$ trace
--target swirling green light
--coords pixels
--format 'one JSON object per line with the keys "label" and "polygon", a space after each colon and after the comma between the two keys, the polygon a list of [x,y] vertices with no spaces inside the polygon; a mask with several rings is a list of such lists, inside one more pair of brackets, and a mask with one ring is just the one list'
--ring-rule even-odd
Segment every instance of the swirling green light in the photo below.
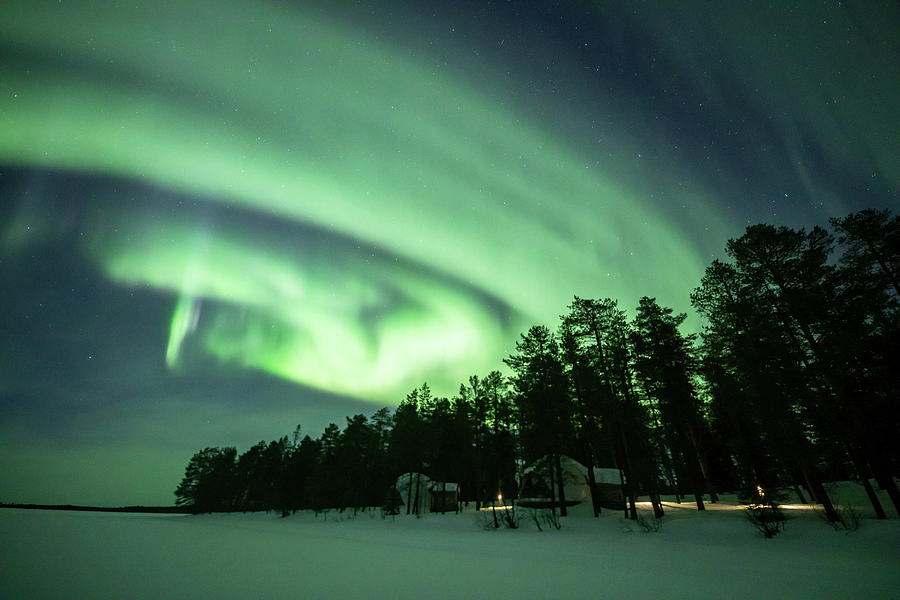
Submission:
{"label": "swirling green light", "polygon": [[[176,365],[204,300],[216,305],[197,332],[212,355],[329,390],[380,400],[424,379],[452,382],[494,365],[512,342],[516,329],[531,321],[554,322],[572,294],[634,298],[645,292],[682,306],[703,262],[687,242],[617,175],[617,164],[587,164],[545,130],[476,90],[358,32],[268,3],[186,2],[160,9],[105,1],[83,5],[31,2],[6,2],[0,9],[0,41],[18,51],[3,68],[0,98],[0,162],[37,165],[131,177],[335,233],[399,258],[399,267],[381,259],[372,264],[349,252],[338,257],[284,252],[235,233],[198,232],[193,224],[158,218],[159,228],[137,221],[126,235],[128,218],[116,218],[118,232],[88,250],[114,281],[152,286],[177,296],[166,359]],[[515,316],[514,323],[502,324],[473,288],[501,301]],[[385,290],[404,296],[404,302],[383,304]]]}
{"label": "swirling green light", "polygon": [[[215,356],[313,386],[358,397],[380,398],[388,393],[399,394],[425,372],[444,388],[455,385],[468,373],[494,360],[508,333],[500,320],[485,309],[483,298],[464,287],[384,256],[372,254],[363,259],[357,250],[336,239],[326,248],[304,249],[304,242],[270,234],[255,235],[233,225],[204,228],[155,213],[152,220],[130,216],[126,211],[105,210],[90,230],[90,252],[99,260],[109,278],[127,286],[146,285],[178,295],[166,356],[171,367],[178,363],[182,347],[195,332],[203,337],[205,348]],[[205,301],[212,316],[200,321]]]}

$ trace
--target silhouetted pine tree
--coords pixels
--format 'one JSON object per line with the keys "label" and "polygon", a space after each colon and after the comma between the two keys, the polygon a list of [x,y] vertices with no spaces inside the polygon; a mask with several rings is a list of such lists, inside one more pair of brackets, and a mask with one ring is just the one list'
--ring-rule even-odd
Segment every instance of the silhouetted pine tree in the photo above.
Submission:
{"label": "silhouetted pine tree", "polygon": [[486,480],[491,486],[491,494],[501,494],[506,498],[513,498],[517,494],[516,471],[516,457],[517,445],[514,413],[515,409],[510,393],[508,382],[499,371],[493,371],[481,379],[481,390],[486,400],[488,433],[487,447]]}
{"label": "silhouetted pine tree", "polygon": [[286,437],[270,442],[261,441],[250,448],[237,459],[236,473],[239,492],[236,504],[243,510],[253,511],[278,509],[283,510],[286,504],[287,481],[284,463],[289,444]]}
{"label": "silhouetted pine tree", "polygon": [[836,374],[847,402],[852,408],[849,419],[843,419],[849,429],[849,443],[860,478],[879,516],[884,514],[868,481],[869,473],[873,474],[882,488],[887,490],[896,510],[900,515],[900,494],[892,476],[900,470],[896,433],[900,427],[900,405],[896,401],[896,390],[900,388],[900,371],[896,366],[900,361],[900,217],[885,210],[879,211],[868,209],[831,221],[842,249],[836,277],[839,292],[838,313],[835,320],[839,325],[831,345],[842,350],[844,357]]}
{"label": "silhouetted pine tree", "polygon": [[572,437],[572,404],[555,337],[545,326],[533,326],[516,344],[516,353],[503,360],[515,373],[512,379],[519,416],[519,428],[526,461],[533,462],[546,455],[550,457],[551,485],[553,496],[559,499],[561,517],[567,515],[561,456]]}
{"label": "silhouetted pine tree", "polygon": [[460,474],[460,466],[457,460],[463,445],[462,436],[464,432],[459,429],[457,420],[454,413],[454,405],[446,398],[437,398],[432,401],[426,414],[429,429],[428,444],[426,449],[428,469],[427,473],[432,480],[444,486],[440,491],[446,493],[446,483],[458,481]]}
{"label": "silhouetted pine tree", "polygon": [[686,318],[685,314],[673,314],[673,309],[660,307],[654,299],[643,296],[640,300],[631,335],[635,356],[635,366],[646,395],[656,405],[663,425],[663,436],[668,445],[666,455],[677,458],[677,465],[693,492],[699,511],[704,509],[702,497],[705,492],[709,492],[712,502],[717,500],[705,451],[701,444],[704,428],[701,410],[693,382],[694,364],[692,353],[692,338],[681,335],[679,328]]}
{"label": "silhouetted pine tree", "polygon": [[340,430],[336,424],[330,423],[325,429],[317,444],[319,452],[314,468],[307,482],[306,489],[307,498],[306,503],[308,507],[318,512],[333,508],[341,508],[341,491],[344,486],[338,475],[338,445],[340,437]]}
{"label": "silhouetted pine tree", "polygon": [[752,300],[742,296],[736,270],[732,265],[716,260],[707,268],[700,285],[691,295],[693,306],[708,320],[702,334],[701,367],[710,400],[710,413],[713,429],[731,455],[731,460],[739,469],[739,477],[742,487],[755,489],[757,485],[767,487],[776,483],[779,470],[769,448],[760,435],[764,428],[759,413],[751,403],[751,391],[756,373],[747,368],[747,359],[761,350],[757,347],[759,339],[751,327],[757,320],[757,309]]}
{"label": "silhouetted pine tree", "polygon": [[633,355],[629,342],[629,325],[624,312],[618,309],[616,301],[611,299],[595,300],[575,297],[563,319],[565,325],[578,343],[592,377],[581,379],[593,384],[595,390],[585,397],[591,400],[593,412],[601,418],[619,468],[623,475],[623,490],[628,500],[627,518],[637,519],[636,496],[642,492],[649,494],[656,516],[663,516],[663,511],[659,496],[658,481],[659,471],[648,428],[649,416],[637,393],[633,365]]}
{"label": "silhouetted pine tree", "polygon": [[471,442],[471,450],[470,455],[471,467],[469,471],[470,479],[466,486],[468,497],[474,500],[476,510],[480,509],[487,495],[485,488],[488,477],[486,473],[487,468],[489,447],[488,435],[488,399],[484,391],[481,379],[476,375],[471,375],[468,380],[468,385],[461,384],[458,395],[460,402],[459,408],[466,413],[465,423]]}
{"label": "silhouetted pine tree", "polygon": [[[824,282],[830,272],[825,262],[830,246],[829,236],[821,229],[808,233],[760,225],[749,227],[743,237],[727,242],[727,252],[736,262],[730,269],[715,263],[692,298],[699,311],[711,318],[711,335],[708,339],[724,343],[719,349],[729,354],[736,368],[731,374],[743,382],[743,390],[764,427],[768,445],[780,463],[803,478],[816,500],[822,504],[828,518],[833,521],[837,516],[821,483],[814,433],[808,415],[816,405],[832,405],[833,393],[823,367],[821,341],[826,314],[820,304],[829,298]],[[764,473],[757,472],[755,478],[767,477]],[[738,335],[728,336],[728,330]]]}
{"label": "silhouetted pine tree", "polygon": [[176,505],[188,508],[194,513],[199,513],[228,510],[233,509],[234,505],[236,481],[235,472],[236,449],[232,447],[220,448],[208,448],[201,450],[193,455],[186,468],[184,477],[175,492],[176,498]]}
{"label": "silhouetted pine tree", "polygon": [[[566,369],[573,398],[573,412],[576,434],[581,451],[578,457],[586,466],[594,516],[599,516],[601,512],[600,500],[593,467],[598,463],[599,449],[603,442],[600,434],[603,420],[600,397],[602,385],[595,370],[591,366],[590,359],[583,349],[571,318],[564,315],[559,330],[561,357]],[[615,457],[608,453],[608,464],[615,464]]]}
{"label": "silhouetted pine tree", "polygon": [[342,511],[352,507],[355,512],[368,506],[380,505],[383,490],[382,459],[380,444],[377,433],[369,426],[367,418],[361,414],[346,418],[346,427],[336,438],[333,455],[323,464],[325,472],[331,481],[331,505]]}
{"label": "silhouetted pine tree", "polygon": [[[414,389],[398,407],[394,414],[393,425],[390,436],[390,444],[388,454],[388,459],[391,471],[394,478],[401,474],[411,474],[420,472],[423,468],[425,447],[422,435],[423,426],[419,413],[420,389]],[[406,506],[406,514],[410,514],[414,504],[413,489],[419,487],[411,480],[407,487],[408,493],[402,500]],[[426,395],[430,398],[430,392]]]}
{"label": "silhouetted pine tree", "polygon": [[[286,496],[286,509],[292,512],[308,506],[307,501],[307,484],[315,470],[320,452],[320,447],[318,442],[306,435],[299,442],[295,441],[285,458]],[[286,511],[282,508],[283,517]],[[297,431],[299,435],[299,425]]]}

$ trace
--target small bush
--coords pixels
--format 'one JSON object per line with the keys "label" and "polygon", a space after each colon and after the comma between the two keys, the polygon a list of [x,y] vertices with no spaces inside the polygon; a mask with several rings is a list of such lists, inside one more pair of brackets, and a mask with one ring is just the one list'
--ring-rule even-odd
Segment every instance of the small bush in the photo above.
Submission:
{"label": "small bush", "polygon": [[777,503],[773,502],[766,504],[753,504],[749,505],[745,512],[747,520],[766,538],[773,538],[783,530],[787,518]]}
{"label": "small bush", "polygon": [[558,530],[562,527],[557,513],[548,509],[543,509],[531,508],[528,512],[531,519],[540,532],[544,527],[551,528]]}
{"label": "small bush", "polygon": [[385,499],[381,508],[381,515],[383,519],[389,516],[394,517],[399,514],[402,503],[401,497],[397,489],[393,485],[387,491]]}
{"label": "small bush", "polygon": [[833,503],[833,507],[837,517],[837,520],[830,520],[824,510],[818,510],[817,513],[821,519],[838,531],[849,533],[856,531],[861,527],[861,515],[850,502],[840,498],[840,487],[835,483],[825,484],[826,490]]}
{"label": "small bush", "polygon": [[[829,521],[829,523],[835,530],[850,533],[858,530],[861,526],[860,515],[851,504],[847,503],[834,507],[838,517],[837,521]],[[825,520],[828,521],[823,512],[821,517]]]}
{"label": "small bush", "polygon": [[763,488],[758,486],[755,490],[739,493],[739,498],[749,504],[744,513],[748,521],[767,539],[773,538],[783,531],[787,517],[782,510],[779,503],[782,498],[781,492],[777,490],[766,492]]}
{"label": "small bush", "polygon": [[484,510],[479,511],[477,520],[480,526],[485,529],[497,529],[501,528],[518,529],[520,525],[520,517],[519,512],[516,506],[512,505],[496,509]]}
{"label": "small bush", "polygon": [[644,533],[658,533],[661,529],[663,520],[661,517],[657,517],[651,513],[650,515],[646,516],[642,515],[638,515],[636,522]]}
{"label": "small bush", "polygon": [[504,507],[499,517],[503,526],[509,529],[518,529],[520,517],[519,512],[515,504],[510,506]]}

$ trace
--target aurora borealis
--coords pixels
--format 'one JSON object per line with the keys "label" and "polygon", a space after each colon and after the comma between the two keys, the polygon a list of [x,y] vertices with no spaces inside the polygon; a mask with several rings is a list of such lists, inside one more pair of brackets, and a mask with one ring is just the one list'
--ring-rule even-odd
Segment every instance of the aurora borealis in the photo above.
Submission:
{"label": "aurora borealis", "polygon": [[[10,475],[0,488],[0,500],[164,504],[192,449],[208,445],[246,443],[287,433],[299,421],[310,433],[349,414],[394,404],[423,380],[445,395],[469,375],[497,368],[520,332],[535,322],[553,323],[573,295],[617,298],[628,308],[645,294],[683,311],[704,267],[745,224],[763,221],[803,227],[862,207],[896,207],[900,141],[900,10],[895,3],[741,5],[571,2],[555,8],[483,2],[360,3],[337,9],[330,3],[216,2],[146,3],[13,1],[0,4],[0,272],[6,291],[1,327],[0,466]],[[117,489],[97,486],[112,471],[122,483]]]}

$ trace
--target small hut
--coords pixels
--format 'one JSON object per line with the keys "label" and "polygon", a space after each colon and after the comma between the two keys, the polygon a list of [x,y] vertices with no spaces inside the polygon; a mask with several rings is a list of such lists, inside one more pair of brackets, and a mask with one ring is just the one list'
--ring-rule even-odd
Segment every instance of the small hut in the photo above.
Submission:
{"label": "small hut", "polygon": [[430,488],[430,499],[431,503],[430,508],[431,512],[454,512],[458,511],[458,484],[447,482],[432,482]]}
{"label": "small hut", "polygon": [[399,476],[395,483],[394,487],[399,495],[402,508],[398,510],[400,514],[422,514],[427,511],[434,512],[456,512],[458,508],[458,497],[459,487],[457,483],[432,481],[428,476],[420,473],[410,472]]}
{"label": "small hut", "polygon": [[[536,462],[524,471],[521,489],[520,505],[548,506],[552,498],[548,465],[550,460],[549,456]],[[571,506],[583,502],[591,502],[591,493],[587,468],[577,461],[567,456],[561,456],[560,461],[563,473],[563,481],[566,504]],[[624,507],[624,502],[618,469],[593,467],[593,470],[599,505],[605,508],[618,509]]]}
{"label": "small hut", "polygon": [[400,509],[400,514],[422,514],[430,508],[431,502],[429,489],[431,482],[427,475],[421,473],[411,472],[400,474],[395,483],[395,487],[399,494],[403,508]]}

